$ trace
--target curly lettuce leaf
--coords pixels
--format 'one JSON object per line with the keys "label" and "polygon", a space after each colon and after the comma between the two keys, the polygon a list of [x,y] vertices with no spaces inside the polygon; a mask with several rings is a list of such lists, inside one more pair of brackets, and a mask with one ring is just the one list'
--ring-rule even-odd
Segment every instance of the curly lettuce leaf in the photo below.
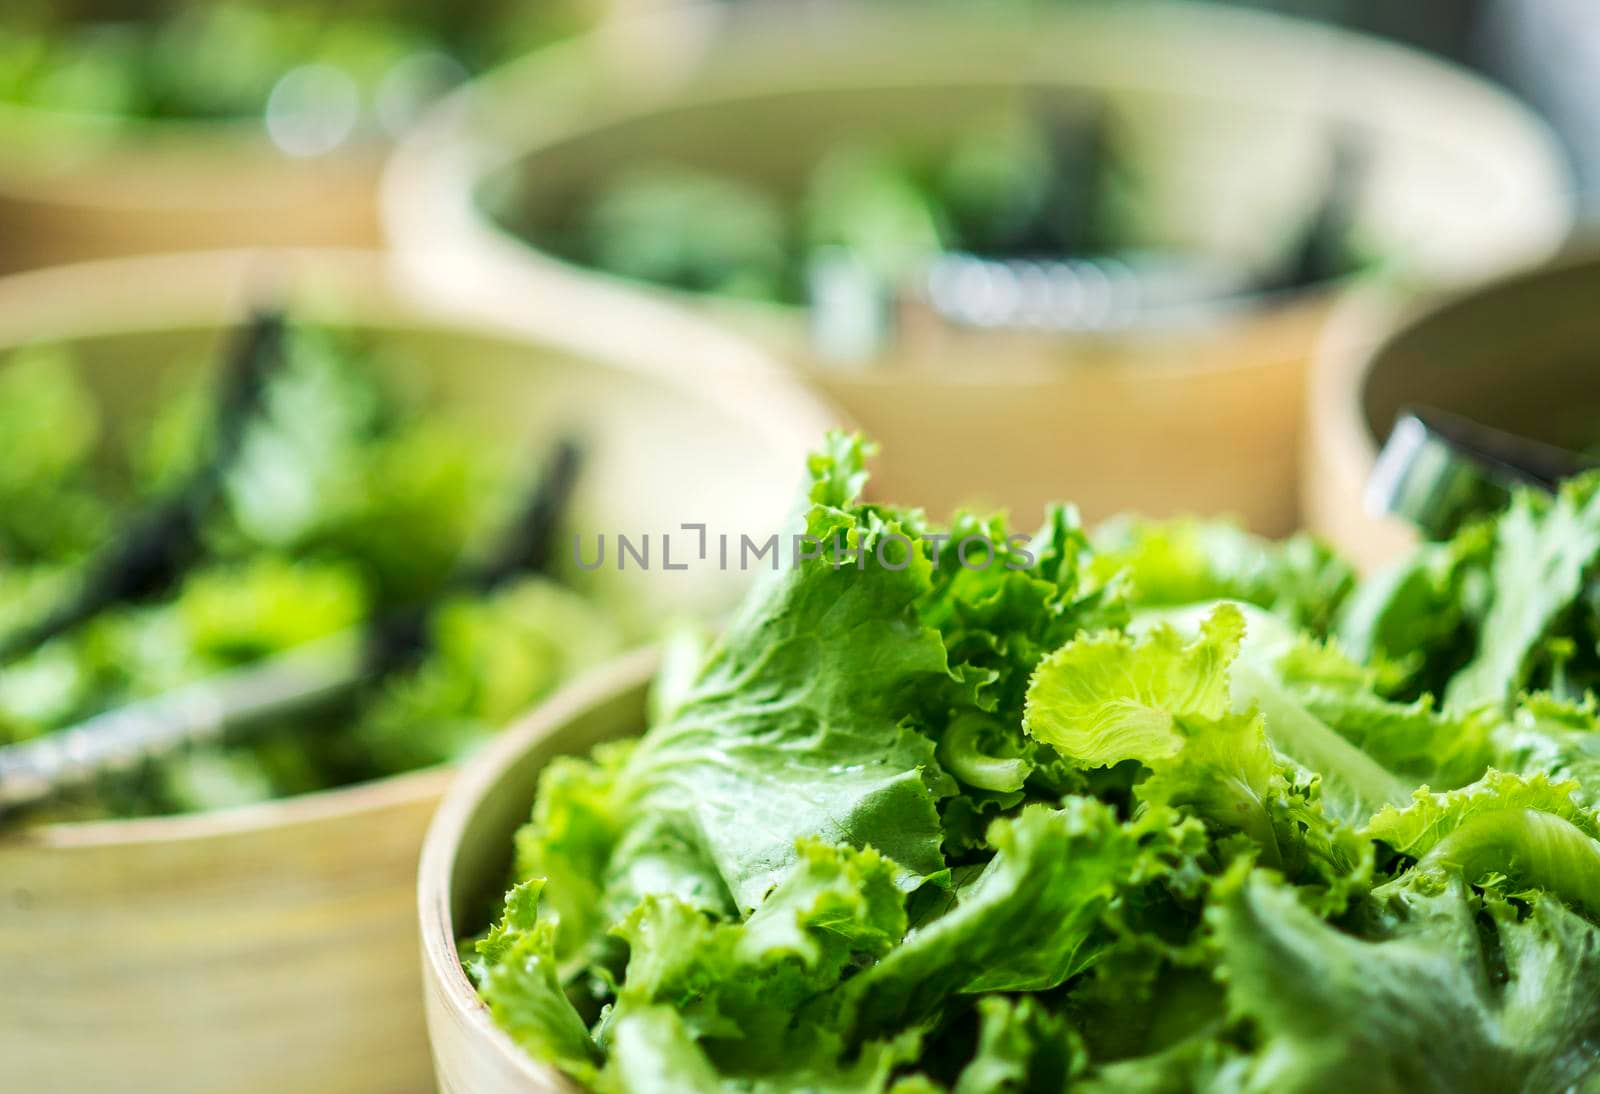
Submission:
{"label": "curly lettuce leaf", "polygon": [[1313,537],[1301,533],[1279,543],[1264,539],[1225,521],[1182,518],[1160,521],[1124,518],[1102,524],[1094,536],[1093,572],[1106,580],[1119,572],[1127,577],[1131,602],[1138,608],[1169,607],[1222,599],[1243,601],[1271,611],[1312,632],[1325,633],[1355,582],[1351,566]]}
{"label": "curly lettuce leaf", "polygon": [[1112,810],[1094,799],[1073,797],[1056,810],[1033,804],[991,826],[988,841],[997,852],[979,874],[952,893],[953,907],[918,924],[901,945],[848,983],[845,1002],[858,1035],[871,1035],[920,1023],[935,1013],[950,995],[1003,991],[1050,990],[1093,964],[1113,938],[1105,918],[1127,893],[1169,873],[1194,852],[1194,831],[1168,812],[1152,811],[1134,822],[1119,822]]}
{"label": "curly lettuce leaf", "polygon": [[1336,643],[1300,638],[1281,648],[1271,662],[1281,683],[1307,711],[1389,771],[1413,782],[1448,788],[1462,786],[1479,778],[1494,759],[1493,734],[1499,719],[1489,711],[1440,711],[1429,694],[1408,703],[1384,698],[1391,665],[1360,665],[1349,659]]}
{"label": "curly lettuce leaf", "polygon": [[514,873],[519,882],[540,879],[545,883],[543,914],[555,924],[555,953],[564,961],[592,942],[607,926],[601,914],[605,868],[621,835],[614,794],[617,776],[636,742],[610,742],[597,747],[589,757],[563,756],[554,758],[541,772],[531,820],[516,831],[514,850]]}
{"label": "curly lettuce leaf", "polygon": [[461,759],[563,682],[600,663],[623,648],[623,638],[614,622],[590,601],[543,577],[526,577],[485,597],[448,599],[436,607],[430,617],[428,655],[413,671],[385,681],[381,690],[360,713],[350,731],[350,745],[359,762],[375,774],[404,772]]}
{"label": "curly lettuce leaf", "polygon": [[1592,476],[1566,484],[1553,500],[1531,490],[1518,492],[1496,527],[1491,599],[1471,661],[1452,678],[1444,695],[1449,706],[1466,709],[1480,704],[1508,705],[1522,688],[1548,685],[1561,657],[1550,644],[1563,635],[1562,620],[1584,593],[1600,552],[1600,476]]}
{"label": "curly lettuce leaf", "polygon": [[833,1028],[800,1018],[808,1003],[837,985],[850,970],[887,952],[906,930],[905,895],[897,885],[898,867],[875,852],[805,840],[793,867],[746,921],[716,918],[671,896],[648,896],[615,931],[629,949],[626,970],[615,1004],[602,1019],[596,1034],[607,1055],[600,1088],[624,1090],[660,1089],[661,1076],[676,1075],[696,1089],[781,1090],[882,1090],[893,1066],[915,1056],[916,1035],[868,1045],[855,1055]]}
{"label": "curly lettuce leaf", "polygon": [[977,1006],[980,1023],[977,1048],[952,1087],[952,1094],[980,1094],[1067,1089],[1084,1064],[1083,1048],[1076,1034],[1062,1017],[1050,1013],[1035,997],[993,995],[979,998]]}
{"label": "curly lettuce leaf", "polygon": [[[944,868],[936,799],[950,789],[934,758],[934,743],[909,722],[919,694],[949,686],[951,676],[939,633],[919,620],[915,605],[931,588],[932,563],[915,549],[902,567],[858,566],[833,553],[766,573],[721,638],[669,721],[654,728],[635,750],[621,776],[624,815],[644,818],[653,835],[625,843],[610,866],[616,905],[632,903],[641,866],[665,842],[681,868],[684,855],[713,869],[737,907],[750,912],[794,860],[796,841],[805,836],[877,848],[900,865],[907,888]],[[858,442],[837,436],[825,458],[813,461],[812,502],[804,528],[819,543],[871,549],[880,537],[916,531],[897,517],[866,506],[839,506],[860,483],[864,454]]]}
{"label": "curly lettuce leaf", "polygon": [[618,1018],[612,1032],[612,1062],[595,1086],[603,1094],[651,1094],[662,1090],[703,1091],[715,1094],[884,1094],[931,1094],[938,1089],[921,1084],[916,1077],[897,1078],[898,1069],[917,1060],[921,1037],[913,1030],[890,1041],[865,1045],[850,1062],[836,1064],[829,1058],[792,1060],[784,1069],[759,1075],[724,1075],[691,1037],[680,1014],[669,1007],[651,1006],[637,1008]]}
{"label": "curly lettuce leaf", "polygon": [[561,987],[555,952],[555,924],[538,913],[544,881],[535,879],[518,885],[507,894],[502,918],[476,946],[476,959],[468,964],[478,982],[480,993],[496,1021],[517,1043],[536,1058],[550,1060],[583,1081],[593,1079],[603,1058],[584,1022]]}
{"label": "curly lettuce leaf", "polygon": [[1075,639],[1042,661],[1030,681],[1024,717],[1026,731],[1082,767],[1101,767],[1132,759],[1146,764],[1177,753],[1183,746],[1182,718],[1217,719],[1229,709],[1229,680],[1226,670],[1237,654],[1245,626],[1242,614],[1230,605],[1223,605],[1206,619],[1197,638],[1187,644],[1175,628],[1159,625],[1138,644],[1124,633],[1110,631]]}
{"label": "curly lettuce leaf", "polygon": [[1518,891],[1546,892],[1592,915],[1600,915],[1600,821],[1593,812],[1575,802],[1576,783],[1551,781],[1543,774],[1529,778],[1492,771],[1478,784],[1439,795],[1420,788],[1412,805],[1404,810],[1388,810],[1373,819],[1366,833],[1419,860],[1412,873],[1421,876],[1452,871],[1473,884],[1511,886]]}
{"label": "curly lettuce leaf", "polygon": [[1594,832],[1594,816],[1579,806],[1573,797],[1578,785],[1570,781],[1553,781],[1543,773],[1529,777],[1492,770],[1470,786],[1437,794],[1422,786],[1414,794],[1412,802],[1404,808],[1388,806],[1369,822],[1366,832],[1404,854],[1420,858],[1446,837],[1477,816],[1501,810],[1537,810],[1572,822]]}
{"label": "curly lettuce leaf", "polygon": [[1497,725],[1493,733],[1496,766],[1528,776],[1546,775],[1553,779],[1576,781],[1578,785],[1576,795],[1590,808],[1600,807],[1600,728],[1596,719],[1596,706],[1592,696],[1581,703],[1566,702],[1544,693],[1527,696],[1510,720]]}
{"label": "curly lettuce leaf", "polygon": [[1442,695],[1452,675],[1470,660],[1491,590],[1487,571],[1493,554],[1494,530],[1491,522],[1468,526],[1446,543],[1426,544],[1360,583],[1341,607],[1334,631],[1342,648],[1361,664],[1383,661],[1398,669],[1401,677],[1391,689],[1395,697],[1416,698],[1424,694]]}
{"label": "curly lettuce leaf", "polygon": [[[1364,883],[1371,857],[1347,825],[1399,792],[1396,781],[1294,702],[1272,678],[1250,662],[1237,660],[1247,621],[1239,606],[1226,602],[1206,609],[1195,638],[1185,643],[1179,629],[1159,621],[1138,639],[1117,633],[1084,636],[1042,662],[1031,684],[1025,726],[1076,764],[1102,767],[1134,760],[1150,773],[1133,791],[1142,802],[1186,808],[1221,830],[1243,832],[1257,845],[1266,862],[1280,868],[1311,869],[1337,901]],[[1341,808],[1326,816],[1322,796],[1329,783],[1346,795]],[[1332,757],[1338,766],[1308,762]]]}
{"label": "curly lettuce leaf", "polygon": [[1592,1045],[1600,1030],[1600,998],[1592,988],[1600,969],[1600,929],[1551,900],[1535,900],[1525,915],[1505,901],[1474,898],[1458,876],[1437,887],[1404,888],[1391,893],[1378,936],[1370,939],[1343,934],[1302,907],[1291,890],[1260,877],[1238,878],[1212,912],[1231,1011],[1252,1024],[1261,1040],[1239,1085],[1246,1091],[1318,1091],[1356,1088],[1378,1092],[1485,1090],[1534,1091],[1587,1089],[1600,1075]]}

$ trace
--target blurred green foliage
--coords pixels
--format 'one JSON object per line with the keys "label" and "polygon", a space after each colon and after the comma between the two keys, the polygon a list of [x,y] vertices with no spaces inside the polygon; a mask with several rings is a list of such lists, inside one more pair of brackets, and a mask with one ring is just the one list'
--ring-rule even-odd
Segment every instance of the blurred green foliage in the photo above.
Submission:
{"label": "blurred green foliage", "polygon": [[805,303],[808,265],[819,251],[845,247],[884,283],[894,284],[943,251],[964,251],[1003,257],[1063,256],[1123,237],[1126,215],[1114,197],[1124,183],[1117,164],[1098,144],[1098,122],[1091,111],[1059,119],[1012,111],[962,126],[939,141],[848,140],[834,145],[812,166],[795,194],[750,179],[673,162],[642,163],[609,179],[561,225],[522,224],[522,231],[571,260],[616,274],[689,291],[785,303]]}
{"label": "blurred green foliage", "polygon": [[326,66],[345,75],[361,97],[368,126],[394,128],[420,100],[439,91],[451,75],[463,76],[585,27],[594,17],[599,0],[467,0],[453,5],[431,0],[330,4],[233,0],[218,2],[45,4],[22,1],[0,21],[0,100],[56,111],[148,119],[234,119],[260,115],[285,74],[306,65]]}
{"label": "blurred green foliage", "polygon": [[[355,333],[299,324],[291,329],[284,364],[270,379],[261,415],[248,425],[241,457],[227,474],[221,502],[205,523],[206,558],[175,589],[151,601],[118,605],[18,661],[0,667],[0,745],[45,734],[117,705],[157,694],[358,625],[368,618],[428,599],[501,518],[521,478],[511,456],[462,424],[424,411],[424,393],[388,383],[382,350]],[[50,806],[40,817],[79,818],[204,810],[369,779],[455,759],[566,678],[620,648],[620,629],[600,607],[546,578],[529,576],[481,599],[447,600],[426,622],[432,640],[421,663],[381,680],[342,708],[266,731],[247,743],[193,749]],[[75,566],[121,517],[178,483],[205,446],[207,392],[201,384],[171,392],[146,428],[123,440],[104,429],[106,416],[65,350],[34,347],[0,363],[0,533],[0,634],[40,615],[69,588]]]}

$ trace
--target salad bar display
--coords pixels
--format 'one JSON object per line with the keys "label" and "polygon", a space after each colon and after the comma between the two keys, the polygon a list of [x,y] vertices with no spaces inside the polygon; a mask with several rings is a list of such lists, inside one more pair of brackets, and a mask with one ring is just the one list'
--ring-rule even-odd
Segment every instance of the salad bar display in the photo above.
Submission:
{"label": "salad bar display", "polygon": [[[1086,534],[1070,509],[1054,509],[1038,534],[1018,537],[1000,520],[964,515],[942,528],[913,510],[861,503],[863,444],[836,434],[815,457],[794,553],[757,588],[697,665],[670,661],[657,680],[644,734],[638,666],[498,748],[454,788],[429,835],[421,892],[439,1075],[445,1090],[553,1088],[555,1072],[602,1090],[1573,1090],[1594,1082],[1600,909],[1594,605],[1585,580],[1600,553],[1600,478],[1577,479],[1554,496],[1528,491],[1367,582],[1305,536],[1273,544],[1219,524],[1125,522]],[[508,859],[513,886],[481,935],[481,900]],[[531,818],[516,829],[511,803],[532,800]]]}
{"label": "salad bar display", "polygon": [[[1559,254],[1585,205],[1560,142],[1533,110],[1477,70],[1354,30],[1351,4],[1296,20],[1261,2],[1006,0],[0,0],[0,1094],[577,1094],[1456,1094],[1600,1094],[1600,396],[1594,254]],[[1499,44],[1501,4],[1429,4],[1429,37]],[[1579,35],[1548,51],[1553,71],[1583,52]]]}

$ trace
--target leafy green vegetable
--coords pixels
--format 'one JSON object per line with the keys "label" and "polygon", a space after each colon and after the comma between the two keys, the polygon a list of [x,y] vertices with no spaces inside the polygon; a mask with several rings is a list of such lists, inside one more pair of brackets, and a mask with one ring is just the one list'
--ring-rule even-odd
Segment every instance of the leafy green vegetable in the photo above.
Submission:
{"label": "leafy green vegetable", "polygon": [[[1471,673],[1492,596],[1479,595],[1498,559],[1482,524],[1353,593],[1347,568],[1308,538],[1274,546],[1224,526],[1124,524],[1087,538],[1063,508],[1034,537],[1015,537],[1000,519],[963,514],[941,529],[917,512],[861,503],[864,446],[837,436],[815,458],[799,531],[838,547],[786,556],[691,675],[676,657],[652,726],[640,739],[550,764],[517,842],[516,889],[468,966],[494,1012],[526,999],[501,1022],[526,1049],[600,1090],[863,1091],[1095,1090],[1590,1089],[1600,1083],[1595,1037],[1600,869],[1596,705],[1548,695],[1444,708],[1420,683]],[[934,547],[949,537],[993,540],[990,566],[968,566]],[[539,939],[534,957],[502,958],[498,938],[511,927]],[[1587,590],[1538,627],[1557,632],[1587,607]],[[847,551],[902,536],[887,566]],[[1390,644],[1408,634],[1425,639],[1414,653]],[[1542,679],[1537,653],[1518,672]]]}
{"label": "leafy green vegetable", "polygon": [[1557,626],[1583,595],[1600,549],[1600,480],[1591,479],[1565,487],[1551,503],[1532,491],[1519,493],[1498,525],[1492,579],[1493,593],[1482,625],[1473,659],[1449,683],[1445,700],[1458,707],[1485,702],[1506,703],[1531,681],[1554,682],[1562,675],[1565,654],[1555,643]]}
{"label": "leafy green vegetable", "polygon": [[604,269],[626,277],[726,295],[759,299],[779,297],[787,291],[786,227],[778,205],[758,189],[734,181],[681,168],[659,166],[621,175],[598,199],[581,226],[574,245]]}
{"label": "leafy green vegetable", "polygon": [[1258,1028],[1261,1042],[1239,1084],[1246,1091],[1321,1091],[1358,1086],[1375,1091],[1544,1090],[1588,1089],[1600,1074],[1592,1043],[1600,1016],[1593,984],[1600,965],[1600,930],[1550,898],[1537,900],[1525,913],[1493,893],[1473,894],[1457,875],[1441,885],[1398,885],[1381,900],[1375,914],[1382,922],[1371,938],[1351,937],[1319,921],[1296,902],[1292,893],[1261,878],[1234,881],[1212,910],[1231,1009]]}
{"label": "leafy green vegetable", "polygon": [[344,86],[359,100],[366,129],[394,131],[468,69],[478,69],[584,27],[593,17],[583,0],[543,0],[534,6],[487,0],[448,5],[431,2],[389,5],[383,13],[361,4],[339,9],[251,0],[221,0],[215,3],[155,3],[132,9],[125,5],[25,5],[0,26],[0,100],[54,111],[117,118],[240,119],[262,114],[286,75],[313,64],[335,74],[334,111]]}
{"label": "leafy green vegetable", "polygon": [[1517,491],[1503,514],[1467,527],[1449,542],[1428,545],[1352,598],[1337,629],[1349,649],[1359,657],[1388,661],[1407,669],[1413,679],[1409,692],[1428,690],[1441,697],[1446,708],[1461,711],[1487,706],[1500,716],[1512,712],[1523,692],[1544,689],[1560,700],[1577,701],[1600,682],[1600,655],[1593,579],[1600,550],[1600,477],[1593,474],[1569,482],[1553,497],[1530,490]]}
{"label": "leafy green vegetable", "polygon": [[99,411],[73,371],[72,363],[60,350],[42,346],[18,351],[0,374],[0,438],[4,438],[4,458],[0,460],[0,564],[64,561],[87,551],[99,540],[108,520],[104,503],[97,495],[92,458],[100,431]]}
{"label": "leafy green vegetable", "polygon": [[[121,704],[159,694],[405,608],[437,591],[467,549],[498,521],[511,485],[506,453],[442,416],[424,414],[421,394],[384,383],[382,349],[352,332],[293,325],[281,369],[273,374],[214,509],[203,516],[204,558],[176,588],[143,602],[118,604],[20,660],[0,666],[0,744],[41,736]],[[455,760],[570,676],[618,651],[624,635],[606,611],[548,579],[529,578],[479,599],[450,598],[427,619],[428,655],[412,669],[386,678],[344,708],[267,730],[247,743],[192,750],[59,801],[36,819],[118,816],[205,810],[334,786]],[[76,378],[74,359],[60,349],[37,346],[0,363],[0,477],[0,635],[40,617],[70,589],[75,566],[122,516],[170,490],[206,451],[206,393],[200,387],[167,391],[148,429],[109,428],[91,391]]]}
{"label": "leafy green vegetable", "polygon": [[1122,572],[1130,583],[1129,598],[1141,608],[1178,606],[1216,599],[1237,600],[1265,608],[1316,634],[1324,633],[1355,582],[1351,567],[1314,538],[1299,533],[1279,545],[1250,534],[1230,523],[1189,518],[1158,522],[1123,518],[1111,521],[1096,532],[1094,567],[1104,575]]}

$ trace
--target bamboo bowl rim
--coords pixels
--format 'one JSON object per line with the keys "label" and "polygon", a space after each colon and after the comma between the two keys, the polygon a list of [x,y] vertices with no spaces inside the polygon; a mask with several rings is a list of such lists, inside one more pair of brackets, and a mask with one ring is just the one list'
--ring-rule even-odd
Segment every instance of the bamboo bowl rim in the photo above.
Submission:
{"label": "bamboo bowl rim", "polygon": [[486,797],[504,775],[507,767],[559,732],[575,717],[599,702],[629,690],[647,687],[661,659],[658,649],[650,647],[627,654],[566,685],[530,715],[497,736],[492,743],[467,762],[444,795],[425,835],[418,872],[417,896],[425,979],[440,990],[452,1015],[535,1089],[574,1090],[575,1086],[557,1067],[531,1057],[499,1027],[477,994],[459,960],[452,897],[459,850],[466,830]]}
{"label": "bamboo bowl rim", "polygon": [[[1360,491],[1382,444],[1366,410],[1365,397],[1370,376],[1391,348],[1420,328],[1448,321],[1452,315],[1507,292],[1576,275],[1600,276],[1600,247],[1593,244],[1570,246],[1548,261],[1516,268],[1479,284],[1435,294],[1423,300],[1407,300],[1377,287],[1351,296],[1333,310],[1316,351],[1309,386],[1312,407],[1320,421],[1316,443],[1325,447],[1330,466],[1350,471],[1354,488]],[[1507,338],[1507,348],[1514,348],[1515,337]]]}
{"label": "bamboo bowl rim", "polygon": [[[708,41],[728,31],[742,39],[795,13],[770,11],[736,14],[717,4],[686,3],[647,18],[635,17],[495,69],[449,96],[399,143],[385,170],[381,200],[386,229],[400,252],[427,261],[453,246],[504,272],[579,282],[597,307],[641,307],[653,303],[712,308],[721,317],[774,328],[799,321],[801,305],[746,301],[647,283],[567,260],[500,223],[481,203],[484,182],[538,151],[687,108],[703,109],[824,91],[874,92],[993,84],[992,79],[960,74],[825,72],[807,81],[790,72],[756,78],[740,67],[728,86],[702,87],[683,76]],[[1497,169],[1515,196],[1501,203],[1521,220],[1527,249],[1534,254],[1554,247],[1572,219],[1572,173],[1550,128],[1510,94],[1456,65],[1396,43],[1266,12],[1195,8],[1166,0],[1138,0],[1118,9],[1036,11],[1005,28],[950,8],[930,14],[909,29],[913,43],[936,40],[925,24],[968,29],[997,41],[1022,29],[1058,34],[1078,28],[1118,42],[1146,20],[1157,19],[1174,32],[1167,53],[1204,56],[1233,37],[1297,47],[1297,56],[1316,49],[1342,58],[1355,53],[1385,87],[1409,83],[1435,101],[1465,99],[1500,144],[1517,144],[1514,167]],[[1332,299],[1362,283],[1407,277],[1399,271],[1358,271],[1292,291],[1255,297],[1242,311],[1211,316],[1191,327],[1070,336],[1087,353],[1104,346],[1146,366],[1144,347],[1181,347],[1154,375],[1247,371],[1280,362],[1286,355],[1269,331],[1317,321]],[[668,79],[667,101],[624,99],[599,108],[567,102],[587,52],[610,45],[618,33],[624,48],[645,40],[692,55],[649,65],[652,79]],[[1061,82],[1064,86],[1111,86],[1182,99],[1253,101],[1270,88],[1269,73],[1220,90],[1200,84],[1192,73],[1155,65],[1136,70],[1125,66],[1110,80],[1099,65],[1081,76],[1050,77],[1032,62],[1011,81]],[[967,371],[918,367],[891,352],[869,370],[826,370],[835,380],[871,386],[930,380],[959,387]],[[1068,361],[1043,369],[972,370],[974,383],[1021,387],[1052,382]],[[1224,359],[1198,360],[1180,350],[1188,340],[1220,337],[1261,340],[1254,353],[1244,346]],[[508,107],[542,88],[550,92],[559,119],[533,129]],[[881,33],[894,17],[881,11],[800,12]],[[1008,336],[1062,341],[1061,335],[1017,332]],[[1400,129],[1391,122],[1379,130],[1379,139],[1392,139]],[[810,18],[792,20],[806,31]]]}
{"label": "bamboo bowl rim", "polygon": [[[612,346],[506,324],[437,302],[396,274],[392,254],[375,250],[332,248],[263,248],[112,258],[24,272],[0,278],[0,355],[33,340],[64,340],[219,327],[228,321],[218,313],[264,258],[280,263],[299,279],[354,288],[335,315],[356,325],[399,331],[425,331],[488,339],[562,354],[676,391],[726,413],[763,414],[765,430],[799,443],[803,433],[810,444],[838,415],[783,370],[737,339],[692,322],[686,330],[705,329],[707,351],[725,351],[723,360],[707,361],[703,375],[688,375],[668,363],[620,354]],[[0,832],[0,849],[136,846],[220,837],[311,824],[438,798],[462,765],[458,762],[260,802],[188,814],[37,824]],[[754,402],[741,397],[752,386],[766,392],[766,400]],[[86,284],[94,293],[87,297],[70,291]]]}

